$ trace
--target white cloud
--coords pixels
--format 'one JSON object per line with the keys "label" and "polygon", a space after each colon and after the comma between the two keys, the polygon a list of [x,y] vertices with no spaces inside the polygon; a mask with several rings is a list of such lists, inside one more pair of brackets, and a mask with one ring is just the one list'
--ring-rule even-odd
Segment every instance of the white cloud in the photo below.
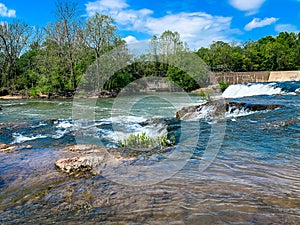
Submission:
{"label": "white cloud", "polygon": [[279,32],[292,32],[296,33],[300,32],[297,28],[297,27],[291,24],[278,24],[275,28],[276,31]]}
{"label": "white cloud", "polygon": [[[98,0],[95,2],[89,2],[86,7],[87,14],[90,16],[97,12],[108,14],[114,18],[120,29],[145,33],[149,35],[160,35],[166,30],[170,30],[179,32],[183,41],[187,42],[190,48],[195,49],[201,46],[207,46],[214,41],[220,40],[227,41],[231,40],[230,35],[234,32],[231,28],[232,17],[228,17],[216,16],[202,12],[188,13],[184,12],[176,14],[169,13],[162,17],[153,17],[153,11],[149,9],[144,9],[134,10],[123,0],[117,0],[114,4],[108,5],[109,0]],[[125,38],[129,41],[135,41],[131,36]]]}
{"label": "white cloud", "polygon": [[96,0],[98,1],[86,3],[86,7],[87,15],[91,16],[95,14],[95,12],[99,12],[105,14],[107,14],[113,17],[117,24],[123,26],[127,27],[129,25],[132,26],[137,29],[145,19],[145,17],[147,17],[153,13],[153,11],[148,9],[133,10],[129,8],[129,6],[126,2],[125,0]]}
{"label": "white cloud", "polygon": [[179,32],[183,40],[187,42],[191,48],[197,48],[201,46],[205,46],[209,45],[212,41],[217,40],[228,40],[228,33],[231,33],[230,29],[232,17],[225,17],[215,16],[201,12],[196,12],[194,13],[186,13],[172,14],[159,18],[149,18],[146,22],[145,27],[149,34],[153,34],[158,35],[162,33],[166,30],[170,30]]}
{"label": "white cloud", "polygon": [[252,30],[256,28],[264,27],[272,24],[278,21],[280,19],[272,17],[271,17],[269,18],[265,18],[262,20],[258,18],[255,18],[244,27],[245,30],[248,31]]}
{"label": "white cloud", "polygon": [[235,8],[242,11],[246,11],[248,16],[249,15],[256,14],[262,5],[266,0],[230,0],[229,3]]}
{"label": "white cloud", "polygon": [[136,39],[136,37],[130,35],[122,39],[125,40],[127,44],[132,44],[140,42]]}
{"label": "white cloud", "polygon": [[0,16],[3,17],[16,17],[16,11],[12,9],[8,9],[3,3],[0,3]]}
{"label": "white cloud", "polygon": [[95,12],[101,12],[109,10],[119,10],[125,8],[129,7],[128,6],[125,0],[98,0],[94,2],[89,2],[84,6],[86,6],[86,10],[88,14],[88,16],[92,16]]}
{"label": "white cloud", "polygon": [[153,12],[154,11],[152,11],[148,9],[133,10],[127,9],[129,10],[126,10],[111,12],[110,13],[115,20],[118,24],[123,26],[127,29],[132,29],[137,30],[144,26],[144,24]]}

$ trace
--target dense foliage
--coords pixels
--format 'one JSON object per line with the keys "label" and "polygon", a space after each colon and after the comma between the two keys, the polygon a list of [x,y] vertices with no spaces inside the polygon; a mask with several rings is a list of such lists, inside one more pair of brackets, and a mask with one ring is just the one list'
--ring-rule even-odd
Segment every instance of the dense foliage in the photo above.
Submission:
{"label": "dense foliage", "polygon": [[[141,55],[134,56],[130,55],[125,43],[118,34],[118,30],[112,18],[106,15],[96,14],[84,21],[78,13],[77,3],[70,0],[58,0],[56,6],[55,15],[57,20],[40,29],[36,27],[31,27],[27,24],[19,20],[0,24],[0,93],[19,93],[29,96],[33,96],[45,94],[49,95],[72,96],[79,83],[85,85],[85,90],[96,93],[100,93],[104,90],[117,92],[133,81],[141,78],[158,76],[174,82],[178,86],[188,91],[198,88],[207,77],[207,70],[218,71],[247,71],[300,70],[300,34],[284,32],[275,37],[269,36],[262,38],[257,41],[250,41],[241,44],[231,43],[226,43],[222,41],[213,42],[209,48],[200,48],[196,53],[208,66],[193,64],[193,59],[187,56],[191,52],[185,43],[181,41],[179,33],[167,30],[159,36],[154,36],[150,42],[149,52]],[[103,54],[117,47],[118,51],[115,55],[115,61],[103,63]],[[115,69],[114,74],[106,75]],[[194,68],[190,72],[189,68]]]}
{"label": "dense foliage", "polygon": [[300,69],[300,33],[296,34],[296,33],[281,32],[277,37],[267,36],[262,38],[257,41],[249,41],[241,44],[231,43],[226,43],[222,41],[218,41],[211,44],[209,48],[200,48],[197,53],[211,68],[212,71],[264,71],[298,70]]}

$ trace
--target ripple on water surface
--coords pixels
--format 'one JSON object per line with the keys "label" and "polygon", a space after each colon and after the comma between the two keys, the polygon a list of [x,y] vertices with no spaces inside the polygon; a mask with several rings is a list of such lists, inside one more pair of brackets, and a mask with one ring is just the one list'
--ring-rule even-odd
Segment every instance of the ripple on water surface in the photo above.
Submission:
{"label": "ripple on water surface", "polygon": [[[7,224],[37,223],[48,224],[56,222],[78,224],[89,223],[116,224],[260,224],[300,224],[300,169],[299,164],[300,156],[300,131],[299,96],[285,95],[283,96],[258,96],[243,98],[236,101],[282,104],[283,108],[272,111],[257,112],[219,122],[226,123],[226,131],[222,146],[217,156],[210,166],[204,171],[199,170],[212,126],[208,121],[201,121],[198,133],[191,128],[187,138],[199,138],[199,143],[192,156],[178,173],[168,179],[153,185],[132,187],[115,183],[100,175],[93,177],[79,177],[69,176],[56,170],[54,163],[56,159],[75,156],[72,152],[61,151],[61,147],[74,142],[73,124],[68,113],[64,112],[63,116],[55,118],[60,110],[69,111],[72,105],[68,102],[54,113],[49,109],[61,103],[50,103],[36,104],[42,117],[31,119],[27,115],[24,122],[16,118],[22,114],[12,115],[8,124],[5,117],[7,112],[1,112],[1,118],[0,141],[11,143],[19,138],[24,139],[19,144],[19,148],[11,153],[0,153],[0,223]],[[113,132],[109,113],[105,112],[104,118],[97,120],[93,126],[99,135],[106,135],[108,141]],[[129,116],[125,129],[146,129],[137,121],[132,121]],[[17,111],[27,105],[17,105],[3,109]],[[117,128],[121,131],[124,118],[120,118]],[[49,114],[44,117],[43,110]],[[30,144],[33,148],[24,148]],[[157,157],[159,161],[165,157]],[[49,117],[54,119],[48,122]],[[158,171],[163,175],[164,171]]]}

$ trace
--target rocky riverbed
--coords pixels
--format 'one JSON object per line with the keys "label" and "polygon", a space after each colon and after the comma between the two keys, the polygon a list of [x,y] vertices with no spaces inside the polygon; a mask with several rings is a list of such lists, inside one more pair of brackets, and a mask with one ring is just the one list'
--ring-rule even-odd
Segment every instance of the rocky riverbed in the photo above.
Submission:
{"label": "rocky riverbed", "polygon": [[[118,165],[126,163],[132,163],[138,161],[147,161],[147,159],[154,158],[167,152],[172,151],[172,148],[160,149],[150,149],[146,151],[142,150],[125,148],[106,148],[93,145],[68,145],[60,149],[61,153],[66,152],[73,157],[65,157],[55,160],[55,165],[58,170],[70,175],[81,176],[81,175],[90,176],[99,175],[104,167],[108,164]],[[150,119],[139,123],[143,127],[155,124],[155,126],[162,124],[167,127],[168,133],[175,136],[177,143],[179,138],[176,132],[180,127],[180,121],[185,120],[195,120],[209,118],[217,118],[222,119],[227,116],[232,114],[237,115],[241,112],[255,112],[267,110],[273,110],[284,107],[282,105],[276,104],[252,104],[241,102],[222,101],[218,100],[198,105],[187,106],[177,111],[176,118],[165,119],[161,118]],[[33,146],[27,145],[23,145],[0,143],[0,153],[11,153],[16,150],[21,149],[29,149]],[[7,124],[1,124],[2,130],[11,129],[17,127],[21,127],[25,126],[25,123],[11,123]],[[45,124],[53,124],[58,119],[48,119]]]}
{"label": "rocky riverbed", "polygon": [[[74,126],[68,114],[62,114],[70,108],[67,102],[52,102],[24,105],[24,103],[4,106],[0,130],[1,143],[0,149],[0,224],[90,224],[229,224],[299,224],[299,158],[297,154],[299,150],[299,96],[286,95],[275,97],[265,97],[217,101],[185,107],[177,112],[177,117],[166,119],[133,120],[126,123],[120,117],[117,125],[123,132],[147,130],[173,133],[176,137],[186,135],[181,140],[185,142],[178,151],[193,153],[184,160],[184,165],[167,176],[164,176],[182,161],[177,154],[168,163],[166,159],[176,151],[176,147],[161,149],[130,149],[106,147],[84,144],[75,144]],[[213,139],[211,118],[215,118],[217,123],[226,123],[226,131],[220,151],[205,171],[198,170],[203,163],[208,140]],[[105,135],[113,131],[111,123],[105,119],[92,124],[98,136],[107,138],[105,144],[112,140]],[[165,167],[155,167],[154,172],[145,170],[151,166],[160,166],[161,161]],[[191,140],[199,140],[196,147],[189,145]],[[150,185],[145,181],[153,177],[158,178]],[[242,116],[232,121],[231,116]],[[179,133],[184,124],[185,132]],[[15,116],[8,121],[7,116]],[[139,110],[145,109],[145,103]],[[88,130],[79,129],[89,134]],[[99,111],[104,108],[99,106]],[[22,112],[22,118],[18,112]]]}

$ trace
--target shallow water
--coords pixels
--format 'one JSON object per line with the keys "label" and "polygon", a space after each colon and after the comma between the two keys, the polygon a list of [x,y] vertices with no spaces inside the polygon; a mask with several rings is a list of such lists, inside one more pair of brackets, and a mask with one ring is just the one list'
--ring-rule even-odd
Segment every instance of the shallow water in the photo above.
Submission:
{"label": "shallow water", "polygon": [[[265,95],[240,98],[233,101],[266,104],[279,104],[285,107],[276,110],[226,115],[226,119],[215,121],[210,119],[180,123],[174,126],[186,126],[181,148],[191,155],[179,170],[167,177],[168,172],[175,168],[171,166],[182,163],[183,159],[165,165],[164,171],[154,171],[158,181],[153,184],[137,185],[125,185],[102,174],[94,177],[72,177],[57,171],[54,166],[54,161],[62,157],[72,157],[73,153],[61,151],[61,147],[76,142],[76,128],[72,119],[72,107],[84,108],[88,106],[94,107],[93,103],[86,100],[73,102],[69,100],[49,101],[26,100],[18,101],[0,101],[3,109],[0,113],[0,142],[19,145],[19,149],[9,153],[0,153],[0,222],[4,224],[30,224],[34,223],[49,224],[54,222],[75,224],[92,223],[117,224],[300,224],[300,111],[300,95]],[[147,132],[150,136],[171,129],[159,123],[142,126],[140,122],[153,117],[173,117],[177,109],[187,104],[185,97],[162,94],[158,96],[146,95],[136,99],[132,96],[123,97],[114,105],[115,99],[99,99],[95,107],[95,121],[84,130],[85,134],[100,138],[103,145],[114,146],[121,135],[137,132]],[[215,137],[218,130],[214,130],[215,124],[226,125],[221,147],[214,158],[204,157],[208,151],[207,144]],[[142,159],[137,164],[128,166],[128,171],[117,171],[115,175],[130,173],[130,169],[149,166],[149,159]],[[202,166],[205,160],[211,160],[207,169],[203,171]],[[190,103],[202,102],[197,97],[193,96]],[[146,174],[139,174],[139,180],[147,179]],[[198,140],[196,147],[189,140]],[[156,158],[153,162],[165,160]],[[25,148],[29,144],[33,148]]]}

